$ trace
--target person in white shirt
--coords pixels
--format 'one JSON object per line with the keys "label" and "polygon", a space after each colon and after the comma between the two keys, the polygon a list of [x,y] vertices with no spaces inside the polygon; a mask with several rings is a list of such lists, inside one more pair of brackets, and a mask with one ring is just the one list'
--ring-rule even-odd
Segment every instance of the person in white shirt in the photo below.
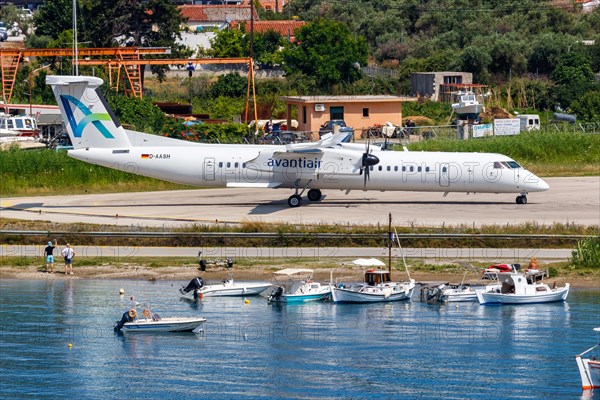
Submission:
{"label": "person in white shirt", "polygon": [[66,244],[66,246],[62,251],[61,253],[64,258],[65,264],[65,274],[73,274],[73,269],[72,264],[73,258],[75,254],[74,250],[70,247],[70,244]]}

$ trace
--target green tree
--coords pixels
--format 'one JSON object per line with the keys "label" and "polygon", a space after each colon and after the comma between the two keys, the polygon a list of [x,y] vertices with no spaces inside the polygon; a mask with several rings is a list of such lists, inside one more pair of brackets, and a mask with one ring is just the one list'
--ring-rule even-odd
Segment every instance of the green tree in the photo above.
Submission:
{"label": "green tree", "polygon": [[591,89],[594,83],[594,74],[591,65],[591,61],[586,57],[579,53],[572,52],[562,56],[556,69],[552,72],[551,77],[553,81],[557,84],[555,92],[555,97],[561,106],[568,107],[572,101]]}
{"label": "green tree", "polygon": [[214,97],[219,97],[221,96],[237,98],[245,96],[247,92],[247,79],[243,77],[236,73],[230,73],[228,74],[219,76],[218,80],[212,85],[211,90],[211,95]]}
{"label": "green tree", "polygon": [[552,72],[556,67],[561,56],[568,52],[569,47],[574,43],[573,39],[568,37],[560,33],[549,32],[538,36],[533,40],[531,53],[528,60],[528,71],[533,73],[548,74]]}
{"label": "green tree", "polygon": [[[245,23],[241,23],[240,29],[230,29],[219,31],[211,41],[211,48],[200,53],[213,57],[249,57],[250,53],[250,35],[247,31],[248,28]],[[280,49],[286,45],[286,40],[278,33],[272,30],[268,30],[267,32],[254,34],[253,52],[255,61],[266,66],[272,66],[276,64],[281,64],[283,57]]]}
{"label": "green tree", "polygon": [[262,65],[270,67],[283,62],[283,53],[279,50],[287,44],[286,40],[278,33],[272,30],[268,30],[266,32],[255,35],[254,46],[254,57],[256,61]]}
{"label": "green tree", "polygon": [[242,57],[248,57],[249,54],[248,49],[247,40],[244,34],[241,30],[233,29],[226,29],[218,32],[213,39],[210,40],[211,48],[207,51],[207,55],[217,58]]}
{"label": "green tree", "polygon": [[492,43],[490,53],[492,60],[489,69],[491,73],[498,73],[507,76],[510,74],[520,74],[526,71],[527,63],[527,59],[525,56],[525,48],[524,43],[520,41],[516,35],[512,34],[508,34],[496,39]]}
{"label": "green tree", "polygon": [[346,25],[334,21],[322,19],[304,26],[298,30],[296,36],[297,40],[284,50],[284,69],[288,72],[298,71],[311,77],[315,78],[317,85],[329,88],[334,84],[341,81],[351,83],[359,79],[362,75],[360,67],[367,64],[368,52],[368,47],[364,38],[352,34]]}
{"label": "green tree", "polygon": [[[78,17],[78,40],[88,47],[113,47],[125,44],[130,46],[151,47],[170,47],[172,53],[169,57],[176,57],[188,56],[192,52],[186,52],[182,46],[176,44],[176,39],[180,37],[180,26],[183,22],[183,18],[179,11],[171,0],[150,0],[146,1],[132,0],[83,0],[79,2]],[[72,2],[68,0],[45,0],[35,15],[36,35],[45,35],[57,40],[65,31],[72,30]],[[153,72],[158,73],[160,78],[164,77],[165,67],[152,66]]]}
{"label": "green tree", "polygon": [[[58,38],[64,31],[72,29],[72,0],[44,0],[43,4],[39,7],[34,15],[35,35],[41,35],[48,36],[54,39]],[[82,16],[78,13],[78,26],[82,20]]]}
{"label": "green tree", "polygon": [[578,120],[586,122],[600,122],[600,91],[591,91],[586,93],[579,97],[571,103],[570,110],[573,113],[577,116]]}
{"label": "green tree", "polygon": [[487,80],[488,74],[488,68],[492,62],[492,58],[488,51],[478,46],[470,46],[465,49],[459,57],[458,64],[460,70],[473,73],[475,82],[483,82]]}

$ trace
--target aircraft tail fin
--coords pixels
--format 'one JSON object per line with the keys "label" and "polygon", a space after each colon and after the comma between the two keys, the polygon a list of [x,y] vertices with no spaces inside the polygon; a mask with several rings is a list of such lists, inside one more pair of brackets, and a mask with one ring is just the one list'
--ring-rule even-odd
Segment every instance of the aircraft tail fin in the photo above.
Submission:
{"label": "aircraft tail fin", "polygon": [[51,86],[62,115],[63,120],[72,143],[75,149],[82,148],[130,148],[131,144],[125,131],[108,105],[99,88],[103,82],[101,78],[82,76],[47,76],[45,82]]}

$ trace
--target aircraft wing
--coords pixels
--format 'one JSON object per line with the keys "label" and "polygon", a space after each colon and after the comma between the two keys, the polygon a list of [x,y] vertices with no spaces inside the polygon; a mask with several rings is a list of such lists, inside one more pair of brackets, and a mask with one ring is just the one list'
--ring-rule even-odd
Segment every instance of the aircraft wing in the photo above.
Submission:
{"label": "aircraft wing", "polygon": [[350,133],[338,133],[334,135],[332,133],[328,133],[323,135],[320,140],[315,142],[301,143],[294,143],[285,145],[286,151],[289,152],[300,152],[320,150],[320,149],[333,147],[341,143],[347,142],[349,137]]}
{"label": "aircraft wing", "polygon": [[351,175],[360,173],[363,152],[354,150],[335,148],[309,149],[304,149],[290,152],[277,150],[261,151],[257,157],[247,161],[247,168],[253,170],[273,173],[277,171],[294,171],[300,175],[334,174]]}

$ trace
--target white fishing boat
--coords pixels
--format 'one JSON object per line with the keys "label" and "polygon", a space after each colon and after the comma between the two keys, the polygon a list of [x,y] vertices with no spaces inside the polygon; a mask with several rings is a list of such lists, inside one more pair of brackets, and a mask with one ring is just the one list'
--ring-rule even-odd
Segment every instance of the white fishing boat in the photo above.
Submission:
{"label": "white fishing boat", "polygon": [[[600,343],[596,344],[596,345],[580,354],[575,357],[582,383],[582,390],[599,389],[600,387],[600,358],[597,356],[588,356],[588,358],[581,358],[585,355],[590,353],[599,347]],[[600,327],[592,329],[597,332],[600,332]]]}
{"label": "white fishing boat", "polygon": [[121,320],[116,322],[114,329],[118,331],[127,332],[189,332],[193,331],[205,322],[206,318],[196,317],[176,317],[162,318],[157,314],[151,312],[149,308],[144,308],[140,315],[135,307],[124,313]]}
{"label": "white fishing boat", "polygon": [[337,285],[332,285],[331,292],[332,301],[336,303],[356,303],[387,302],[411,299],[415,284],[415,280],[411,279],[407,282],[393,282],[391,279],[391,272],[384,270],[367,270],[364,275],[364,282],[359,282],[348,284],[348,285],[341,283]]}
{"label": "white fishing boat", "polygon": [[[362,303],[385,302],[407,300],[411,299],[415,286],[415,280],[410,278],[410,274],[402,253],[402,257],[403,261],[409,281],[405,282],[396,282],[392,280],[391,257],[392,242],[396,241],[401,251],[401,248],[397,232],[392,233],[391,228],[391,213],[389,219],[389,233],[390,240],[388,244],[389,254],[389,260],[388,271],[384,270],[368,269],[364,274],[363,282],[357,282],[349,284],[340,283],[336,285],[331,284],[331,298],[334,303]],[[386,265],[378,259],[359,259],[354,261],[355,265],[380,267]]]}
{"label": "white fishing boat", "polygon": [[458,103],[453,103],[452,106],[454,113],[456,113],[459,119],[477,119],[482,111],[484,106],[477,100],[476,96],[473,92],[467,91],[469,92],[459,92],[455,95],[458,97]]}
{"label": "white fishing boat", "polygon": [[273,276],[276,286],[267,299],[269,302],[290,303],[296,303],[312,301],[326,300],[330,298],[331,293],[331,289],[329,285],[322,285],[321,283],[313,281],[312,278],[314,271],[310,269],[294,269],[290,268],[274,272]]}
{"label": "white fishing boat", "polygon": [[552,288],[542,282],[529,282],[525,275],[516,272],[498,274],[498,278],[499,284],[486,287],[486,289],[477,291],[477,297],[480,304],[519,304],[542,303],[560,301],[566,300],[569,292],[570,284],[566,283],[564,287],[556,288]]}
{"label": "white fishing boat", "polygon": [[228,278],[219,283],[213,283],[205,285],[202,278],[195,278],[190,281],[186,287],[179,288],[182,294],[191,294],[195,299],[202,298],[206,296],[224,296],[228,297],[249,296],[258,295],[272,286],[272,284],[268,282],[240,281],[242,282],[234,281],[232,277]]}

